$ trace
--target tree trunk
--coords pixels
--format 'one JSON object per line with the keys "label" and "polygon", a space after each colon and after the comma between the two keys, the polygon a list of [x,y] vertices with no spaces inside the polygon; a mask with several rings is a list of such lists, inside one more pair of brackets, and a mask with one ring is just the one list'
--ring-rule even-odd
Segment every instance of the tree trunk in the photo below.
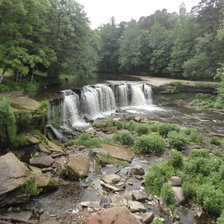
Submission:
{"label": "tree trunk", "polygon": [[0,84],[3,82],[4,76],[6,72],[6,67],[4,67],[2,74],[0,78]]}

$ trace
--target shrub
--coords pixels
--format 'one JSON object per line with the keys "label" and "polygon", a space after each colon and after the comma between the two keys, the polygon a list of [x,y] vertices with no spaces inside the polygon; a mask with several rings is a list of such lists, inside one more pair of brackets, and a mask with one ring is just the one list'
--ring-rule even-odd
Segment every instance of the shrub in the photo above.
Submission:
{"label": "shrub", "polygon": [[175,198],[174,191],[172,189],[171,185],[167,183],[164,183],[162,187],[160,196],[162,197],[164,201],[168,206],[176,204],[175,203]]}
{"label": "shrub", "polygon": [[134,146],[135,149],[141,152],[149,153],[152,152],[160,152],[164,150],[165,149],[165,145],[164,141],[162,137],[157,135],[150,134],[148,135],[143,135],[137,138],[136,142]]}
{"label": "shrub", "polygon": [[168,162],[172,167],[177,168],[181,168],[183,165],[183,157],[182,153],[175,150],[170,152]]}
{"label": "shrub", "polygon": [[216,224],[223,224],[224,222],[224,210],[221,215],[217,220]]}
{"label": "shrub", "polygon": [[198,157],[209,158],[209,152],[207,150],[203,149],[193,149],[190,154],[189,159],[197,158]]}
{"label": "shrub", "polygon": [[122,132],[124,133],[117,134],[113,136],[113,139],[118,142],[119,142],[123,145],[132,145],[134,142],[134,138],[130,132]]}
{"label": "shrub", "polygon": [[148,134],[149,133],[149,129],[147,125],[140,125],[136,128],[136,132],[140,135]]}
{"label": "shrub", "polygon": [[203,138],[202,134],[201,134],[196,130],[198,129],[192,128],[188,128],[183,131],[184,133],[187,137],[190,142],[202,143],[203,142]]}
{"label": "shrub", "polygon": [[163,123],[164,124],[160,124],[158,130],[160,135],[165,136],[163,137],[167,137],[168,133],[171,131],[179,131],[179,127],[175,124]]}
{"label": "shrub", "polygon": [[121,130],[123,127],[123,123],[120,121],[116,121],[118,120],[114,121],[114,125],[116,126],[117,130]]}
{"label": "shrub", "polygon": [[159,128],[159,125],[161,125],[157,122],[151,122],[153,123],[149,123],[148,126],[149,130],[152,132],[157,132]]}
{"label": "shrub", "polygon": [[184,148],[187,142],[187,139],[186,138],[182,133],[174,131],[170,131],[172,132],[169,132],[168,137],[170,146],[174,148],[175,149],[180,150]]}
{"label": "shrub", "polygon": [[5,92],[11,90],[8,88],[9,87],[3,84],[0,84],[0,92]]}
{"label": "shrub", "polygon": [[16,122],[18,130],[20,130],[20,132],[32,128],[31,125],[32,118],[32,114],[30,113],[17,113],[15,117],[16,117]]}
{"label": "shrub", "polygon": [[130,121],[129,121],[127,125],[127,129],[130,131],[135,131],[139,125],[138,123],[132,120]]}
{"label": "shrub", "polygon": [[159,220],[155,220],[150,224],[163,224],[163,222]]}
{"label": "shrub", "polygon": [[24,185],[21,186],[21,190],[22,192],[27,194],[31,196],[35,196],[39,194],[42,190],[41,188],[38,188],[35,182],[31,180],[27,181]]}
{"label": "shrub", "polygon": [[197,202],[200,203],[205,210],[205,211],[220,215],[222,211],[224,208],[224,204],[223,197],[224,199],[224,194],[221,190],[217,189],[213,186],[209,184],[205,184],[201,186],[200,186],[197,191]]}
{"label": "shrub", "polygon": [[6,147],[10,145],[14,142],[16,135],[16,121],[15,116],[10,105],[10,104],[9,100],[5,97],[0,97],[0,138],[0,148],[2,148]]}
{"label": "shrub", "polygon": [[91,138],[90,134],[86,133],[82,133],[79,137],[77,141],[78,144],[81,145],[85,146],[89,148],[101,147],[100,146],[102,142],[101,139],[97,138]]}
{"label": "shrub", "polygon": [[184,195],[188,198],[194,198],[192,197],[196,196],[197,188],[195,184],[190,182],[185,182],[182,184],[183,192],[184,190]]}
{"label": "shrub", "polygon": [[221,145],[222,141],[221,143],[221,139],[215,136],[214,136],[210,139],[210,143],[216,145]]}

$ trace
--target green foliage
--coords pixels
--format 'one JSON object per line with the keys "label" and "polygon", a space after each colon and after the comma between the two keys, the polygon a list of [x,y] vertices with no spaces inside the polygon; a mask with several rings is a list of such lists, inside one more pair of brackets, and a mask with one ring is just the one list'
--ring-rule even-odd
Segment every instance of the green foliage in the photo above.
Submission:
{"label": "green foliage", "polygon": [[12,145],[15,140],[16,136],[16,121],[15,116],[10,105],[10,104],[9,100],[5,97],[0,97],[0,138],[0,148],[3,148],[7,146]]}
{"label": "green foliage", "polygon": [[136,131],[138,135],[144,135],[149,133],[149,127],[147,125],[141,124],[143,125],[139,125],[136,129]]}
{"label": "green foliage", "polygon": [[171,185],[167,183],[164,183],[161,190],[161,194],[160,194],[164,201],[168,206],[174,205],[175,203],[175,198],[174,191],[172,189]]}
{"label": "green foliage", "polygon": [[192,128],[187,128],[183,130],[183,132],[186,136],[188,140],[188,141],[198,143],[202,143],[203,141],[203,135],[196,130],[198,129]]}
{"label": "green foliage", "polygon": [[222,143],[221,139],[218,137],[214,136],[210,139],[210,143],[216,145],[221,145]]}
{"label": "green foliage", "polygon": [[117,130],[121,130],[123,127],[123,123],[120,121],[116,120],[115,122],[114,120],[114,125],[116,126]]}
{"label": "green foliage", "polygon": [[126,161],[124,161],[114,158],[108,153],[109,154],[102,154],[99,156],[100,164],[104,166],[105,165],[110,164],[115,164],[113,165],[117,164],[126,165],[130,164]]}
{"label": "green foliage", "polygon": [[172,151],[171,151],[169,155],[168,162],[172,167],[177,168],[182,168],[183,166],[183,154],[181,152],[174,150]]}
{"label": "green foliage", "polygon": [[149,123],[148,126],[149,130],[152,132],[157,132],[159,128],[160,123],[158,122],[151,122],[153,123]]}
{"label": "green foliage", "polygon": [[116,134],[113,136],[114,141],[120,142],[122,145],[132,145],[134,142],[134,138],[130,132],[122,132],[124,133]]}
{"label": "green foliage", "polygon": [[131,131],[136,131],[137,127],[138,129],[139,124],[136,122],[132,120],[130,121],[129,121],[127,125],[126,125],[128,130]]}
{"label": "green foliage", "polygon": [[183,87],[183,83],[181,82],[172,82],[171,85],[174,86],[177,91],[180,91]]}
{"label": "green foliage", "polygon": [[159,126],[158,130],[160,135],[165,136],[163,137],[167,137],[168,133],[171,131],[179,131],[179,127],[175,124],[165,123],[161,123]]}
{"label": "green foliage", "polygon": [[161,136],[157,135],[150,134],[148,135],[143,135],[139,137],[137,137],[134,147],[136,150],[142,152],[147,153],[151,153],[155,152],[158,153],[162,152],[165,148],[165,144],[163,138]]}
{"label": "green foliage", "polygon": [[163,222],[159,220],[152,220],[154,221],[150,224],[163,224]]}
{"label": "green foliage", "polygon": [[42,189],[38,187],[34,181],[30,180],[28,181],[23,185],[21,187],[21,191],[24,193],[28,194],[30,196],[34,196],[39,195],[42,190]]}
{"label": "green foliage", "polygon": [[184,191],[184,195],[188,198],[193,198],[195,195],[196,197],[197,187],[198,186],[194,185],[196,184],[189,181],[185,181],[182,185],[183,191]]}
{"label": "green foliage", "polygon": [[102,142],[102,140],[98,138],[91,138],[91,135],[87,133],[82,133],[77,140],[77,144],[85,146],[89,148],[91,148],[100,147],[100,146]]}
{"label": "green foliage", "polygon": [[203,184],[199,189],[198,187],[197,196],[197,200],[207,212],[211,212],[211,213],[220,215],[221,213],[224,208],[224,204],[223,197],[224,199],[224,194],[221,190],[217,189],[213,186],[209,184]]}
{"label": "green foliage", "polygon": [[172,131],[168,133],[168,137],[169,143],[171,147],[178,150],[182,150],[185,146],[187,142],[187,141],[186,137],[180,132]]}
{"label": "green foliage", "polygon": [[216,224],[223,224],[224,222],[224,210],[221,215],[217,220]]}
{"label": "green foliage", "polygon": [[9,91],[9,89],[7,85],[1,84],[0,85],[0,92],[5,92]]}
{"label": "green foliage", "polygon": [[189,157],[190,160],[196,158],[201,158],[199,157],[205,158],[209,158],[209,152],[207,150],[203,149],[193,149],[191,152],[190,156]]}
{"label": "green foliage", "polygon": [[16,117],[16,124],[19,131],[20,129],[20,132],[22,132],[26,130],[29,130],[31,127],[32,118],[32,114],[30,113],[24,112],[26,113],[17,113],[15,117]]}

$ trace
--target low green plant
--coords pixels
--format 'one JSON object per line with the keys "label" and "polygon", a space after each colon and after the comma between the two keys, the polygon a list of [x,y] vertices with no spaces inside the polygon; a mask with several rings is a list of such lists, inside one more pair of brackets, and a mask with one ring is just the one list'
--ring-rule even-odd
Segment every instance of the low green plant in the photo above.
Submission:
{"label": "low green plant", "polygon": [[30,196],[34,196],[39,195],[42,190],[42,189],[38,187],[34,181],[30,180],[28,181],[23,185],[21,187],[21,191],[24,193],[28,194]]}
{"label": "low green plant", "polygon": [[134,142],[134,138],[130,132],[122,132],[124,133],[116,134],[113,136],[114,141],[119,142],[123,145],[132,145]]}
{"label": "low green plant", "polygon": [[217,220],[216,224],[224,224],[224,209],[221,215]]}
{"label": "low green plant", "polygon": [[149,133],[150,131],[148,126],[143,124],[141,125],[139,125],[136,129],[137,134],[140,135],[145,135]]}
{"label": "low green plant", "polygon": [[148,124],[148,127],[151,132],[157,132],[159,128],[160,123],[158,122],[152,122]]}
{"label": "low green plant", "polygon": [[20,132],[23,131],[28,130],[32,128],[31,124],[32,122],[32,114],[28,112],[24,112],[26,113],[17,113],[15,114],[17,127]]}
{"label": "low green plant", "polygon": [[0,92],[6,92],[10,90],[8,86],[3,84],[0,84]]}
{"label": "low green plant", "polygon": [[108,164],[114,164],[112,165],[118,164],[122,165],[126,165],[130,164],[126,161],[123,161],[112,157],[111,154],[107,153],[106,154],[102,154],[99,156],[99,160],[100,164],[104,166]]}
{"label": "low green plant", "polygon": [[204,149],[193,149],[191,152],[190,156],[189,157],[190,160],[196,158],[200,157],[205,158],[209,158],[209,154],[208,150]]}
{"label": "low green plant", "polygon": [[216,145],[221,145],[222,143],[221,139],[219,137],[215,136],[213,136],[212,138],[211,136],[210,143]]}
{"label": "low green plant", "polygon": [[182,150],[185,146],[187,142],[187,138],[180,132],[172,131],[168,133],[168,140],[171,147],[178,150]]}
{"label": "low green plant", "polygon": [[123,129],[123,123],[121,121],[117,120],[115,120],[114,123],[115,127],[116,125],[117,130],[119,130]]}
{"label": "low green plant", "polygon": [[171,151],[169,155],[168,162],[172,167],[177,168],[182,168],[183,166],[183,154],[181,152],[174,150],[172,151]]}
{"label": "low green plant", "polygon": [[152,220],[154,221],[150,224],[163,224],[163,222],[159,220]]}
{"label": "low green plant", "polygon": [[93,148],[100,147],[102,143],[102,140],[98,138],[91,138],[91,135],[87,133],[82,133],[79,137],[77,141],[77,144],[85,146],[89,148]]}
{"label": "low green plant", "polygon": [[183,87],[183,83],[181,82],[177,82],[179,81],[170,83],[173,87],[174,86],[177,91],[180,91]]}
{"label": "low green plant", "polygon": [[139,137],[137,137],[134,147],[137,151],[147,153],[151,153],[155,152],[157,153],[161,152],[165,149],[165,145],[164,141],[162,137],[158,135],[148,134],[150,135],[143,135]]}
{"label": "low green plant", "polygon": [[182,185],[183,190],[184,194],[187,198],[192,198],[196,196],[197,188],[196,184],[194,183],[189,182],[191,181],[185,181]]}
{"label": "low green plant", "polygon": [[158,130],[160,135],[165,136],[163,137],[167,137],[168,133],[171,131],[177,131],[177,132],[179,131],[179,127],[175,124],[165,123],[161,123],[159,126]]}
{"label": "low green plant", "polygon": [[203,141],[203,135],[200,133],[199,133],[197,129],[193,128],[187,128],[183,130],[183,132],[186,136],[188,140],[188,141],[198,143],[202,143]]}
{"label": "low green plant", "polygon": [[128,122],[127,125],[126,124],[128,130],[131,131],[135,131],[137,128],[139,124],[133,120],[132,120]]}
{"label": "low green plant", "polygon": [[164,183],[162,187],[160,195],[163,199],[165,203],[169,206],[176,204],[175,203],[175,195],[173,190],[172,189],[171,185],[167,183]]}

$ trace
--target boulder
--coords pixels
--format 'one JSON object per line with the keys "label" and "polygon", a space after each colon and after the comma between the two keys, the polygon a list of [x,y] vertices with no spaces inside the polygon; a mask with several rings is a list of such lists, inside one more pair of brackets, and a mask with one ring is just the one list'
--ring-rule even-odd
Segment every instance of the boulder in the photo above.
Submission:
{"label": "boulder", "polygon": [[30,164],[35,165],[38,167],[48,167],[52,165],[54,161],[51,156],[42,156],[38,157],[32,158],[30,160]]}
{"label": "boulder", "polygon": [[87,219],[84,223],[89,224],[107,224],[111,223],[118,224],[140,224],[140,223],[130,212],[127,208],[123,207],[113,207],[115,208],[110,208],[100,212],[94,215]]}
{"label": "boulder", "polygon": [[115,146],[105,144],[101,144],[103,145],[99,148],[96,148],[92,149],[93,152],[99,154],[109,154],[113,157],[118,159],[128,161],[132,161],[133,157],[134,157],[134,153],[130,150],[123,147]]}
{"label": "boulder", "polygon": [[132,213],[133,212],[145,212],[146,210],[145,206],[141,203],[136,201],[128,201],[128,205]]}
{"label": "boulder", "polygon": [[131,169],[130,173],[133,175],[138,175],[143,176],[145,173],[144,169],[139,165],[136,165]]}
{"label": "boulder", "polygon": [[181,186],[182,184],[182,182],[181,178],[176,176],[174,176],[170,177],[167,181],[171,186]]}
{"label": "boulder", "polygon": [[133,190],[132,193],[134,200],[141,201],[143,201],[147,199],[148,197],[148,195],[143,191],[137,190]]}
{"label": "boulder", "polygon": [[0,195],[4,194],[17,188],[24,184],[27,180],[26,175],[27,177],[28,172],[28,168],[12,153],[8,153],[0,157],[0,174],[1,172],[0,179]]}
{"label": "boulder", "polygon": [[83,201],[85,202],[81,202],[76,205],[76,208],[80,211],[81,211],[86,208],[88,208],[86,209],[90,212],[97,211],[101,210],[100,202],[98,201]]}
{"label": "boulder", "polygon": [[142,219],[143,223],[151,223],[154,217],[154,213],[152,212],[148,212],[144,213],[140,216],[142,216]]}
{"label": "boulder", "polygon": [[175,194],[175,198],[176,202],[180,204],[184,202],[185,200],[183,189],[180,187],[172,187],[173,190]]}
{"label": "boulder", "polygon": [[121,179],[121,177],[119,175],[115,174],[108,174],[103,176],[102,175],[101,180],[108,184],[114,184],[118,183]]}
{"label": "boulder", "polygon": [[121,195],[117,194],[114,194],[111,199],[112,200],[112,204],[110,204],[114,207],[126,206],[125,207],[127,206],[127,199],[125,199],[125,197]]}
{"label": "boulder", "polygon": [[90,165],[90,161],[89,158],[81,156],[75,155],[69,155],[68,161],[66,165],[67,172],[77,177],[84,177],[88,176],[89,172]]}

